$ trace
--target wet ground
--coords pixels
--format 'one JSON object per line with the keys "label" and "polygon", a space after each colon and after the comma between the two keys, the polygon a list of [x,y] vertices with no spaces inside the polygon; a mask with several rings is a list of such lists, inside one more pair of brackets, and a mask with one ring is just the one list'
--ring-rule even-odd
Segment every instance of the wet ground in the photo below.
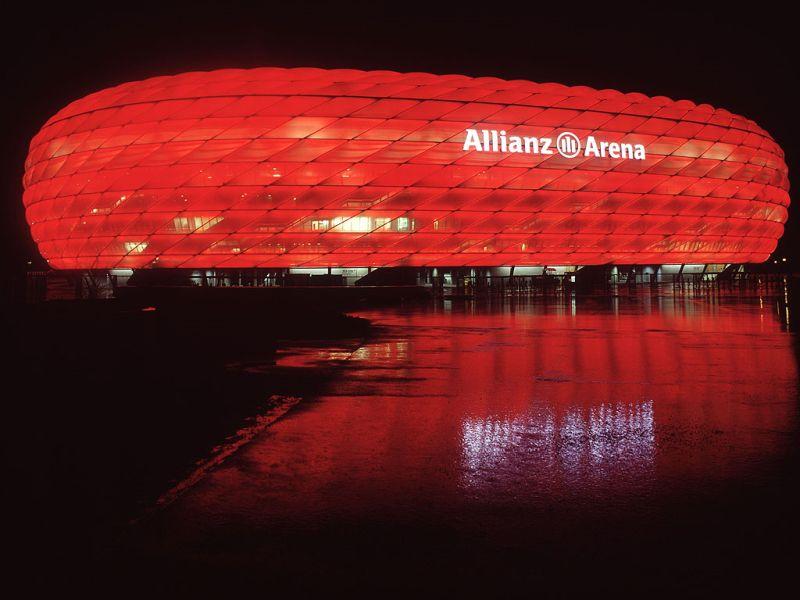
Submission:
{"label": "wet ground", "polygon": [[313,592],[344,586],[355,592],[376,588],[385,593],[468,592],[537,594],[546,590],[575,591],[713,592],[747,586],[764,590],[793,572],[796,525],[797,366],[794,335],[787,331],[786,307],[773,300],[647,298],[543,302],[447,303],[360,313],[377,327],[378,335],[360,347],[296,348],[282,352],[277,364],[309,371],[333,361],[340,369],[319,397],[300,403],[195,483],[167,507],[137,525],[129,540],[135,557],[150,567],[167,569],[171,586],[219,585],[260,583]]}
{"label": "wet ground", "polygon": [[[797,348],[788,296],[726,296],[676,297],[645,294],[630,297],[436,302],[354,313],[374,323],[366,339],[285,343],[268,359],[225,363],[242,377],[280,373],[281,392],[248,416],[240,430],[200,456],[196,465],[163,485],[159,497],[140,505],[112,538],[94,546],[90,580],[156,591],[233,593],[245,588],[316,595],[344,589],[355,595],[512,595],[591,594],[705,595],[744,590],[765,594],[794,579],[798,540],[798,381]],[[70,573],[79,584],[86,571]]]}

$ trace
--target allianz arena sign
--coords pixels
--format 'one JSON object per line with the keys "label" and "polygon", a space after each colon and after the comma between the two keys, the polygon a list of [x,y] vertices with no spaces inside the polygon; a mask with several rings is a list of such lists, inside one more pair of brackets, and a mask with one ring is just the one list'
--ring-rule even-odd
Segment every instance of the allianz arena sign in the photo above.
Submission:
{"label": "allianz arena sign", "polygon": [[46,122],[32,140],[25,166],[23,200],[32,235],[51,267],[63,269],[158,268],[267,268],[640,264],[761,262],[768,258],[782,234],[790,203],[788,172],[782,148],[755,122],[721,108],[658,96],[521,80],[385,71],[262,68],[183,73],[121,84],[73,101]]}
{"label": "allianz arena sign", "polygon": [[485,130],[467,129],[463,147],[463,151],[516,153],[550,155],[556,152],[566,158],[574,158],[579,156],[603,158],[607,157],[640,160],[646,160],[645,145],[631,143],[599,141],[592,135],[587,135],[584,148],[577,134],[570,132],[560,132],[556,138],[544,137],[510,135],[505,130]]}

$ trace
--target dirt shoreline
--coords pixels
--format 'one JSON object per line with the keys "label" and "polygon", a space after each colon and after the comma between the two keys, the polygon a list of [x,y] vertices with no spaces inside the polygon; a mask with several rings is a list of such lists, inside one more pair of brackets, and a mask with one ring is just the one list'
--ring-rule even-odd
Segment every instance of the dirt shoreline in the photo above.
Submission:
{"label": "dirt shoreline", "polygon": [[84,564],[106,554],[130,521],[146,513],[166,491],[192,474],[199,462],[275,409],[275,398],[294,398],[296,403],[314,396],[331,378],[334,365],[276,367],[276,354],[296,344],[357,345],[370,335],[370,322],[325,308],[254,303],[177,304],[116,300],[52,302],[21,307],[7,322],[8,338],[15,349],[10,369],[22,393],[6,402],[3,455],[11,475],[3,500],[18,517],[10,529],[24,563],[68,566]]}

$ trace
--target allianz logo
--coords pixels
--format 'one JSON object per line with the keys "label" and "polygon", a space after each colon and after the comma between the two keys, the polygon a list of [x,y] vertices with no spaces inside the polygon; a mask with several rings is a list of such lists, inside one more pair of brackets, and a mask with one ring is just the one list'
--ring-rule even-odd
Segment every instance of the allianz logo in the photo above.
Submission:
{"label": "allianz logo", "polygon": [[646,160],[646,153],[644,145],[630,143],[599,141],[592,135],[587,136],[583,144],[577,135],[571,132],[562,132],[556,138],[508,135],[505,130],[489,130],[467,129],[463,149],[465,151],[513,153],[551,155],[557,153],[566,158],[587,157],[640,160]]}

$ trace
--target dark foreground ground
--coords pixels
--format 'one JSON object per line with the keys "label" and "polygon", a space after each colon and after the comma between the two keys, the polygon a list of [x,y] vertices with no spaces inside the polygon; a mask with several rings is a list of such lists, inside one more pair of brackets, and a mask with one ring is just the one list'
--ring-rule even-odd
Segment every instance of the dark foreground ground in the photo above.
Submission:
{"label": "dark foreground ground", "polygon": [[47,304],[16,312],[8,324],[11,372],[5,396],[3,425],[6,546],[15,558],[8,566],[30,587],[115,596],[273,594],[316,597],[343,590],[354,596],[716,595],[733,592],[766,595],[795,584],[800,520],[798,516],[798,368],[790,293],[783,295],[676,297],[650,293],[610,298],[424,303],[358,311],[359,319],[307,306],[196,305],[190,308],[113,303]]}

